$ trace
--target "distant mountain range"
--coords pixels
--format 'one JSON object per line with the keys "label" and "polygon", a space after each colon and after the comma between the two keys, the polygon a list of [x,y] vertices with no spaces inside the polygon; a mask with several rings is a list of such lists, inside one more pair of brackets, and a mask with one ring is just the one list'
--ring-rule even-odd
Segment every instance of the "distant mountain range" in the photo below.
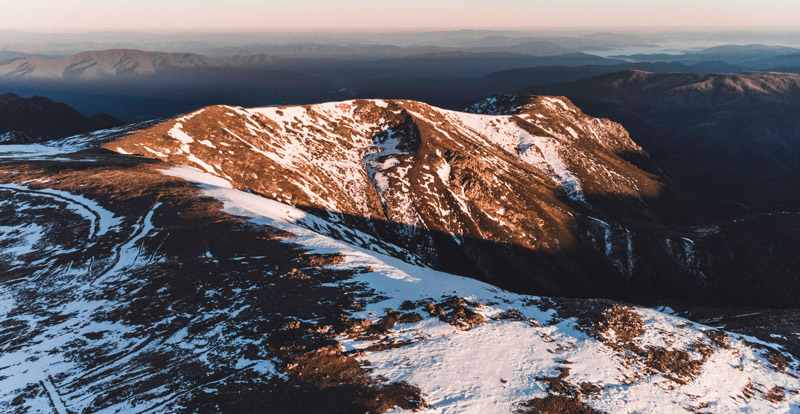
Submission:
{"label": "distant mountain range", "polygon": [[[21,57],[0,62],[0,78],[17,79],[66,79],[97,80],[151,75],[172,71],[215,68],[220,69],[242,69],[309,70],[309,74],[327,76],[337,67],[345,63],[342,59],[318,58],[323,60],[303,59],[292,54],[279,52],[223,57],[209,57],[195,54],[152,52],[119,49],[85,52],[62,58]],[[583,53],[564,53],[564,49],[556,51],[564,54],[543,57],[530,55],[514,50],[499,50],[480,48],[473,50],[445,50],[437,48],[423,48],[400,56],[358,61],[357,65],[350,63],[347,67],[360,66],[365,70],[420,73],[423,68],[428,74],[443,73],[457,73],[472,74],[518,66],[562,65],[571,66],[594,64],[620,64],[622,60],[608,59]],[[319,66],[315,72],[313,65]]]}
{"label": "distant mountain range", "polygon": [[12,93],[0,94],[0,143],[27,143],[44,141],[122,125],[121,121],[107,114],[85,115],[62,103],[58,103],[43,97],[24,98]]}
{"label": "distant mountain range", "polygon": [[755,44],[749,45],[724,45],[707,48],[699,51],[687,52],[679,54],[639,54],[623,56],[614,56],[618,58],[639,61],[675,61],[690,64],[696,64],[704,62],[723,61],[747,70],[762,70],[793,66],[800,66],[800,49],[791,47]]}
{"label": "distant mountain range", "polygon": [[[733,45],[714,47],[695,52],[674,55],[668,54],[642,54],[605,58],[581,52],[577,49],[556,46],[555,42],[531,41],[506,45],[507,39],[495,45],[457,48],[429,47],[392,47],[403,52],[391,53],[365,54],[361,57],[337,52],[341,47],[314,44],[273,46],[266,49],[242,50],[236,55],[210,57],[197,54],[153,52],[129,49],[118,49],[84,52],[61,58],[9,55],[14,56],[0,62],[0,78],[24,79],[80,79],[87,80],[150,75],[170,70],[220,68],[289,70],[302,72],[334,81],[345,78],[335,68],[344,66],[362,76],[362,71],[387,71],[405,76],[479,75],[502,70],[529,67],[558,66],[617,65],[634,62],[662,65],[669,62],[693,66],[696,72],[741,72],[745,70],[800,66],[800,49],[776,46],[754,45],[741,46]],[[359,46],[376,49],[391,47],[384,45]],[[314,52],[319,48],[329,49],[330,53]]]}
{"label": "distant mountain range", "polygon": [[[356,98],[395,98],[420,100],[451,109],[459,109],[485,96],[516,91],[525,86],[569,82],[593,76],[626,70],[640,70],[657,73],[741,73],[751,68],[750,61],[762,62],[760,69],[779,67],[790,72],[799,66],[791,49],[755,46],[713,48],[686,56],[654,55],[651,61],[631,61],[637,57],[607,58],[576,51],[586,47],[556,49],[537,40],[508,37],[494,38],[488,36],[472,46],[392,46],[394,52],[358,54],[340,53],[322,54],[323,49],[339,50],[337,45],[274,45],[267,49],[228,49],[228,53],[243,52],[228,56],[207,56],[189,53],[167,53],[125,49],[84,52],[63,58],[17,57],[0,62],[0,88],[24,95],[47,95],[67,103],[84,112],[106,112],[130,122],[163,117],[217,103],[245,106],[304,103]],[[360,45],[362,49],[386,49],[385,45]],[[541,57],[540,53],[559,53]]]}
{"label": "distant mountain range", "polygon": [[[578,53],[552,57],[538,57],[514,53],[429,52],[409,56],[366,60],[352,60],[325,58],[308,59],[260,54],[212,58],[194,54],[146,52],[134,50],[110,50],[82,53],[65,58],[47,59],[36,57],[17,58],[0,63],[0,87],[24,95],[47,95],[72,105],[84,112],[109,112],[130,122],[147,120],[192,110],[197,107],[219,103],[249,106],[272,104],[289,104],[351,98],[369,94],[378,86],[378,93],[393,88],[400,88],[410,95],[429,77],[442,77],[448,80],[470,78],[506,69],[551,63],[570,65],[592,64],[597,65],[615,64],[619,61]],[[459,107],[499,90],[493,89],[488,93],[460,95],[458,91],[444,91],[444,99],[455,93]]]}
{"label": "distant mountain range", "polygon": [[3,40],[0,50],[0,57],[23,57],[28,55],[51,56],[68,56],[88,50],[127,49],[143,49],[170,52],[185,52],[210,56],[254,55],[258,54],[309,59],[329,58],[346,59],[374,59],[403,56],[440,51],[499,51],[504,50],[541,56],[567,53],[601,51],[631,47],[642,48],[657,47],[651,36],[631,34],[599,33],[565,34],[486,30],[465,30],[434,32],[374,32],[352,33],[343,32],[287,33],[272,32],[206,33],[198,32],[168,33],[105,32],[101,34],[72,32],[29,33],[0,29]]}

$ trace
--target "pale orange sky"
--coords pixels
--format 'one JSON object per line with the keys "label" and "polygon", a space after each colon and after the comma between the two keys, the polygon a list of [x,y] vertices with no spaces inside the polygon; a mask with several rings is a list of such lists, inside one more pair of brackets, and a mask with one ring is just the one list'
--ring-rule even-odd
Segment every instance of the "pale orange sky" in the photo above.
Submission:
{"label": "pale orange sky", "polygon": [[800,28],[800,0],[491,0],[340,0],[336,1],[302,0],[267,1],[251,0],[0,0],[0,28],[29,29],[192,29],[225,30],[383,29],[392,30],[482,28],[788,28]]}

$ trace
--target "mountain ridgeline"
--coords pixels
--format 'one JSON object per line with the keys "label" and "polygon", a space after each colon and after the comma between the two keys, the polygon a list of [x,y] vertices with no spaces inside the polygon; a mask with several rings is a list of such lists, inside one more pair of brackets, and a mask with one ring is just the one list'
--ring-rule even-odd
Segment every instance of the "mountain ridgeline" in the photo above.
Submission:
{"label": "mountain ridgeline", "polygon": [[[108,112],[129,122],[140,121],[169,116],[209,105],[226,104],[249,107],[278,104],[297,104],[359,98],[392,98],[420,100],[440,107],[459,109],[486,96],[517,91],[521,87],[572,81],[588,77],[631,69],[662,73],[669,72],[695,73],[716,72],[737,73],[751,69],[719,60],[677,62],[673,59],[640,62],[596,56],[589,53],[596,48],[561,48],[537,42],[514,43],[514,39],[485,39],[484,46],[454,47],[370,45],[346,46],[303,44],[214,50],[211,54],[153,52],[131,49],[116,49],[87,51],[61,57],[23,56],[0,61],[0,88],[24,95],[45,95],[64,102],[84,112]],[[766,65],[759,70],[774,68]]]}
{"label": "mountain ridgeline", "polygon": [[[236,188],[292,205],[346,226],[313,230],[366,248],[398,256],[404,260],[479,279],[517,292],[570,297],[603,297],[648,303],[667,300],[698,304],[792,306],[799,294],[791,238],[771,239],[768,230],[796,223],[797,216],[761,217],[750,220],[709,220],[691,199],[672,187],[620,124],[588,116],[563,97],[501,95],[480,102],[460,113],[409,100],[360,100],[313,105],[254,108],[219,106],[205,108],[106,144],[105,148],[124,154],[133,154],[197,168],[231,183]],[[752,243],[752,237],[763,239],[763,243]]]}

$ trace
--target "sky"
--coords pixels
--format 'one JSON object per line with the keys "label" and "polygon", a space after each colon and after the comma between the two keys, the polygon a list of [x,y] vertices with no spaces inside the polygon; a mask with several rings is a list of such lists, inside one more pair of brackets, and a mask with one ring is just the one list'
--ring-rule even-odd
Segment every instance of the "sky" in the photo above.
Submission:
{"label": "sky", "polygon": [[748,29],[800,29],[800,0],[440,0],[124,0],[0,0],[0,29],[43,30],[75,29],[80,30],[241,30],[378,30],[476,29],[596,28],[633,29],[639,28]]}

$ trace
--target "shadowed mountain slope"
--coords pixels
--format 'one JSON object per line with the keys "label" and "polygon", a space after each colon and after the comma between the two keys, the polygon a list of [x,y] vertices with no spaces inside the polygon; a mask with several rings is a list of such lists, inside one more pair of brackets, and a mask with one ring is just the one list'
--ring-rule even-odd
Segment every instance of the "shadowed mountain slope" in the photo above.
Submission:
{"label": "shadowed mountain slope", "polygon": [[7,143],[20,143],[37,142],[119,126],[123,124],[120,120],[105,114],[87,116],[64,104],[55,102],[47,98],[39,97],[23,98],[12,93],[0,94],[0,142]]}
{"label": "shadowed mountain slope", "polygon": [[794,115],[800,111],[800,75],[765,72],[738,74],[657,74],[635,71],[628,71],[591,78],[571,83],[540,87],[530,87],[530,91],[562,94],[571,98],[589,113],[623,123],[638,143],[678,181],[697,192],[737,202],[742,202],[755,209],[770,211],[783,210],[800,211],[798,171],[800,167],[800,118]]}

